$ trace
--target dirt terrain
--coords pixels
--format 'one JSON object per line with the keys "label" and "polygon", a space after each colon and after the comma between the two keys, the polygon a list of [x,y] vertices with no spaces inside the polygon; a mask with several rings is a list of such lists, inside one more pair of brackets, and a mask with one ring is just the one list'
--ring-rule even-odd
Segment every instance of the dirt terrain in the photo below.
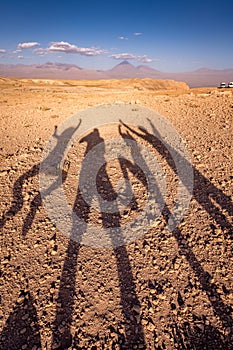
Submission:
{"label": "dirt terrain", "polygon": [[[183,83],[135,79],[104,81],[67,81],[12,79],[0,78],[0,194],[1,261],[0,278],[0,350],[34,349],[150,349],[165,350],[179,349],[233,349],[233,270],[232,249],[233,185],[232,164],[233,90],[212,88],[190,89]],[[134,127],[127,125],[111,125],[91,130],[79,140],[68,154],[63,170],[64,191],[73,210],[87,223],[91,222],[98,227],[120,226],[138,215],[146,200],[147,186],[143,175],[136,165],[117,160],[101,168],[98,177],[100,192],[107,201],[116,196],[116,187],[119,177],[125,177],[133,184],[134,200],[125,210],[114,215],[106,215],[94,211],[86,205],[78,188],[78,174],[83,160],[87,152],[101,141],[115,138],[132,139],[148,148],[157,158],[166,176],[167,190],[166,208],[160,217],[143,237],[126,246],[104,249],[88,247],[70,240],[51,222],[41,201],[39,186],[39,168],[43,150],[48,139],[62,122],[79,111],[100,104],[131,104],[134,110],[140,105],[150,108],[166,118],[177,129],[190,153],[194,176],[194,187],[190,205],[180,225],[172,233],[166,230],[168,212],[172,211],[178,180],[176,172],[166,147],[135,123]]]}

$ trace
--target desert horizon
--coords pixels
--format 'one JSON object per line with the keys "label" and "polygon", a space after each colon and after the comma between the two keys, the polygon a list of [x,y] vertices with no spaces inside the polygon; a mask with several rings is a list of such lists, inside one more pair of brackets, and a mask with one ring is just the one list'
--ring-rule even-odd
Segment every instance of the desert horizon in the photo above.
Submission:
{"label": "desert horizon", "polygon": [[233,81],[233,68],[223,69],[217,69],[201,68],[188,72],[163,72],[146,65],[140,65],[136,66],[126,60],[125,60],[120,63],[107,70],[85,69],[75,64],[71,64],[56,62],[47,62],[43,64],[33,64],[29,65],[25,64],[0,64],[0,76],[11,78],[34,78],[64,80],[93,80],[120,79],[149,78],[159,80],[168,80],[183,81],[191,87],[219,87],[221,82],[226,82],[226,85]]}

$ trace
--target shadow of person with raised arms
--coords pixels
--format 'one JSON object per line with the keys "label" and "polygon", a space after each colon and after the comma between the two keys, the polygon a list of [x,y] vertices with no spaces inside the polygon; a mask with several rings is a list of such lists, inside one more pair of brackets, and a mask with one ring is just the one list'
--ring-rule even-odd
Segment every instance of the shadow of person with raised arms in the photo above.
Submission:
{"label": "shadow of person with raised arms", "polygon": [[[68,348],[76,340],[72,338],[71,331],[71,327],[74,310],[74,304],[75,284],[78,259],[78,253],[81,245],[70,239],[68,245],[62,272],[60,286],[58,296],[59,306],[57,310],[53,328],[53,345],[60,345],[59,349]],[[126,330],[126,338],[122,340],[122,349],[131,349],[140,343],[144,350],[146,348],[143,330],[141,322],[137,323],[132,310],[134,304],[140,305],[136,292],[136,288],[127,250],[125,246],[121,246],[113,248],[116,259],[116,263],[118,274],[121,299],[122,312],[124,317],[124,323]],[[103,164],[98,174],[97,179],[93,179],[96,183],[98,192],[101,194],[102,198],[108,201],[112,201],[116,199],[117,195],[112,186],[106,170],[105,149],[104,139],[100,135],[98,129],[94,129],[93,131],[81,139],[80,142],[86,142],[86,148],[84,158],[96,145],[103,144],[99,150],[98,155],[98,162]],[[90,220],[90,216],[91,208],[90,204],[91,198],[88,205],[83,197],[82,190],[79,185],[73,208],[73,210],[80,219],[85,223],[77,234],[81,238],[85,231]],[[112,227],[121,227],[121,215],[116,205],[113,213],[104,213],[100,201],[99,205],[102,224],[103,228],[108,229]],[[86,174],[85,168],[81,167],[79,179],[84,179],[92,174]],[[65,331],[59,335],[59,326],[62,324]],[[114,237],[110,237],[112,241],[114,247]],[[121,241],[123,237],[118,237]]]}
{"label": "shadow of person with raised arms", "polygon": [[[39,175],[41,163],[35,165],[17,179],[14,184],[13,189],[13,200],[10,208],[4,213],[0,219],[0,228],[4,227],[7,220],[18,213],[23,208],[24,202],[23,188],[25,183],[31,178]],[[71,127],[63,131],[61,135],[57,135],[57,129],[56,127],[53,136],[57,141],[54,148],[42,162],[50,164],[52,169],[54,163],[55,167],[59,166],[64,155],[67,145],[67,141],[69,141],[77,130],[81,123],[81,119],[76,127]],[[31,201],[30,204],[30,210],[27,215],[23,222],[22,235],[25,237],[27,233],[30,229],[38,209],[42,204],[41,196],[39,192]],[[55,183],[47,191],[48,193],[52,191],[61,184]],[[64,183],[67,173],[63,171],[62,174],[62,179]]]}
{"label": "shadow of person with raised arms", "polygon": [[[199,281],[201,286],[201,289],[206,292],[213,309],[222,322],[223,326],[232,330],[233,325],[233,320],[231,316],[231,309],[222,299],[218,291],[218,287],[215,283],[210,281],[212,278],[208,272],[203,268],[190,247],[188,242],[181,230],[177,227],[172,232],[179,246],[179,253],[185,256],[189,264]],[[211,198],[231,215],[232,213],[232,203],[229,196],[225,195],[222,191],[217,188],[194,167],[193,166],[194,176],[194,186],[193,195],[194,197],[221,227],[227,229],[230,235],[232,232],[232,226],[226,218],[222,221],[222,214],[220,210],[210,199]],[[174,162],[168,150],[170,146],[167,145],[165,139],[163,143],[158,131],[149,119],[149,121],[153,131],[153,134],[149,133],[146,129],[139,127],[140,132],[136,131],[128,125],[122,123],[130,132],[144,139],[153,145],[154,148],[166,159],[167,163],[176,174],[177,171]],[[172,213],[166,205],[163,214],[164,217],[167,222]],[[229,345],[229,341],[233,341],[233,332],[231,331],[225,343]],[[177,157],[181,157],[179,153]],[[180,178],[181,181],[185,179]],[[178,152],[175,149],[174,152]]]}
{"label": "shadow of person with raised arms", "polygon": [[[28,347],[33,348],[34,346],[41,347],[40,335],[36,309],[34,305],[33,291],[30,291],[30,283],[28,283],[27,290],[21,290],[19,297],[19,299],[24,298],[23,302],[17,302],[12,312],[8,318],[5,326],[0,336],[0,348],[10,350],[20,349],[23,345],[27,344]],[[20,212],[24,205],[24,193],[23,195],[24,184],[31,178],[39,175],[41,163],[35,165],[17,179],[14,184],[13,191],[13,200],[11,206],[3,215],[0,221],[0,228],[3,228],[8,220]],[[68,128],[58,136],[56,128],[53,136],[56,141],[55,146],[44,160],[52,167],[56,167],[55,171],[61,171],[60,166],[68,142],[72,137],[80,125],[81,121],[80,120],[77,126]],[[24,238],[30,229],[38,209],[42,204],[41,195],[37,194],[32,200],[30,204],[30,209],[23,223],[22,234]],[[52,192],[60,183],[56,182],[48,189],[48,193]],[[65,181],[67,173],[63,171],[62,176],[62,181]],[[20,332],[26,328],[25,334]],[[25,318],[25,314],[27,314],[27,318]],[[35,324],[32,327],[31,324]]]}

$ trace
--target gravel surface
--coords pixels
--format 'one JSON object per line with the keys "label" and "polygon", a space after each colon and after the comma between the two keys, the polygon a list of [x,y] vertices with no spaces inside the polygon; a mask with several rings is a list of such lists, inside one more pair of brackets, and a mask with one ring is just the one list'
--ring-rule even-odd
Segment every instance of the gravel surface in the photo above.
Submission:
{"label": "gravel surface", "polygon": [[[0,194],[1,260],[0,281],[1,301],[0,318],[0,350],[39,349],[194,349],[233,349],[233,297],[232,256],[233,179],[232,168],[233,90],[191,89],[157,90],[123,87],[118,90],[116,81],[108,88],[63,85],[59,82],[49,82],[3,79],[0,83],[1,90],[0,103]],[[39,189],[39,165],[46,142],[57,126],[67,118],[79,111],[98,104],[131,103],[133,110],[139,105],[147,107],[166,117],[174,126],[181,136],[190,154],[194,173],[194,187],[191,202],[186,214],[179,226],[172,232],[166,231],[167,217],[173,206],[178,178],[171,158],[165,147],[155,138],[144,130],[126,125],[100,126],[97,133],[92,130],[75,143],[68,155],[63,169],[64,189],[68,202],[85,222],[100,227],[120,226],[138,216],[145,203],[147,190],[145,177],[137,166],[124,160],[113,160],[101,168],[96,181],[102,197],[108,200],[115,198],[117,182],[123,176],[132,183],[134,198],[125,210],[114,215],[100,213],[87,206],[78,187],[78,176],[83,159],[89,150],[102,141],[114,138],[133,139],[153,152],[162,166],[166,179],[168,195],[163,213],[143,237],[126,246],[106,249],[91,248],[70,240],[53,225],[42,204]]]}

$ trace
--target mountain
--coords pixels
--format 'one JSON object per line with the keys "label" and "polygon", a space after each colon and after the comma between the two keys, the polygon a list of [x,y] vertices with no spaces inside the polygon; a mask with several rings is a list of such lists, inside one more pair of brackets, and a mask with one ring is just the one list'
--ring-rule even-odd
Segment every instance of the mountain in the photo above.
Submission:
{"label": "mountain", "polygon": [[17,78],[21,78],[56,79],[72,80],[72,79],[76,80],[103,79],[106,77],[104,73],[98,72],[95,70],[82,69],[82,68],[74,64],[55,63],[48,62],[44,64],[23,65],[25,64],[9,65],[0,65],[0,76]]}
{"label": "mountain", "polygon": [[135,66],[130,63],[126,60],[123,61],[112,68],[112,70],[116,71],[120,70],[124,71],[126,69],[135,69]]}
{"label": "mountain", "polygon": [[148,66],[144,65],[139,65],[138,67],[137,65],[137,70],[144,74],[158,75],[158,76],[162,74],[160,71]]}
{"label": "mountain", "polygon": [[82,70],[82,68],[77,66],[78,65],[72,64],[68,64],[56,62],[55,63],[51,62],[47,62],[44,64],[36,65],[32,65],[33,67],[43,69],[49,68],[54,68],[62,70],[68,70],[74,68],[80,70]]}
{"label": "mountain", "polygon": [[118,79],[127,78],[159,78],[160,76],[160,72],[150,67],[143,65],[136,67],[127,61],[123,61],[111,69],[105,72],[109,77]]}
{"label": "mountain", "polygon": [[233,69],[216,70],[207,68],[203,68],[190,72],[168,73],[159,71],[147,65],[143,65],[135,66],[127,61],[123,61],[111,69],[107,70],[84,69],[74,64],[69,64],[54,62],[56,63],[48,62],[41,64],[34,64],[30,65],[18,64],[14,65],[0,64],[0,76],[18,78],[29,78],[71,80],[89,80],[112,79],[141,78],[149,78],[162,80],[164,79],[168,80],[183,81],[191,87],[212,86],[219,86],[220,81],[224,81],[227,83],[233,80]]}
{"label": "mountain", "polygon": [[124,61],[119,64],[118,64],[111,69],[107,71],[106,70],[107,75],[113,78],[122,78],[137,77],[139,72],[138,71],[136,67],[127,61]]}
{"label": "mountain", "polygon": [[220,82],[224,81],[224,82],[228,83],[233,80],[233,69],[227,69],[219,70],[204,68],[200,68],[200,69],[190,72],[171,73],[167,73],[163,74],[163,78],[167,79],[168,75],[170,79],[178,80],[176,79],[179,79],[185,82],[191,87],[198,87],[207,86],[205,87],[211,86],[209,87],[219,86]]}

